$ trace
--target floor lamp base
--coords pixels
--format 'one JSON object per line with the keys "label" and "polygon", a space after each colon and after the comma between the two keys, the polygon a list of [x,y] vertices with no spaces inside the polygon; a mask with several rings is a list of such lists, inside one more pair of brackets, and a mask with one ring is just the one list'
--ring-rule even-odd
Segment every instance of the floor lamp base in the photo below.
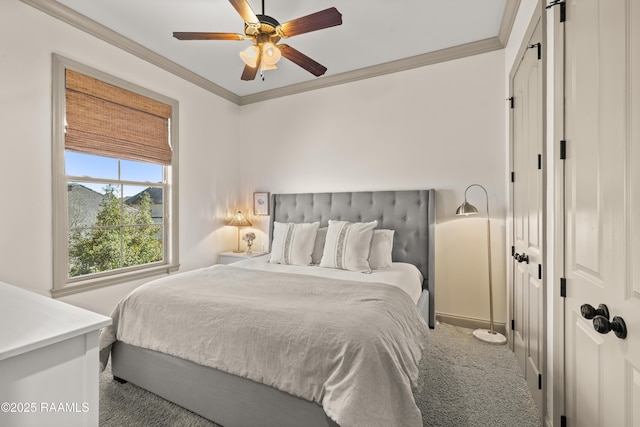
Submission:
{"label": "floor lamp base", "polygon": [[484,342],[491,344],[499,345],[506,344],[506,337],[498,332],[492,332],[486,329],[478,329],[473,332],[474,337]]}

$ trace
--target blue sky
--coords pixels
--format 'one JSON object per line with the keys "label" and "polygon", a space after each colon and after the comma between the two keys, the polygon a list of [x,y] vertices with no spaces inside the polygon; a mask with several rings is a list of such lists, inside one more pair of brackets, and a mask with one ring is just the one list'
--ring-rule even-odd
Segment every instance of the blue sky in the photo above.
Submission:
{"label": "blue sky", "polygon": [[[106,179],[147,182],[154,183],[158,183],[162,182],[162,165],[131,161],[65,151],[65,160],[66,174],[78,177],[104,178]],[[133,196],[148,186],[143,184],[140,186],[124,186],[124,196]],[[103,190],[107,183],[87,183],[79,179],[76,181],[103,194]],[[118,176],[118,165],[120,162],[120,178]]]}

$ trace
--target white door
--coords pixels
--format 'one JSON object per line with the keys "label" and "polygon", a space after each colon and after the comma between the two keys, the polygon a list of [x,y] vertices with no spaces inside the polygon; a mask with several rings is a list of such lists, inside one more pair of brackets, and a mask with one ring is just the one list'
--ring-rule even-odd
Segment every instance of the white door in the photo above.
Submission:
{"label": "white door", "polygon": [[[564,198],[565,208],[565,253],[564,272],[566,280],[565,316],[565,414],[568,426],[640,426],[640,2],[636,0],[569,0],[566,7],[565,38],[565,131],[566,149]],[[615,315],[625,320],[628,331],[626,338],[618,338],[614,332],[603,333],[595,331],[593,321],[582,316],[581,305],[607,305],[612,321]],[[612,323],[598,317],[597,322],[603,326]]]}
{"label": "white door", "polygon": [[513,228],[513,303],[512,307],[513,331],[513,349],[538,407],[542,409],[542,369],[544,345],[543,322],[543,301],[544,297],[542,275],[543,249],[543,174],[542,165],[543,131],[543,74],[541,43],[542,39],[541,23],[539,17],[532,35],[527,42],[527,48],[513,75],[512,82],[512,96],[514,97],[513,126],[512,163],[514,178],[512,186]]}

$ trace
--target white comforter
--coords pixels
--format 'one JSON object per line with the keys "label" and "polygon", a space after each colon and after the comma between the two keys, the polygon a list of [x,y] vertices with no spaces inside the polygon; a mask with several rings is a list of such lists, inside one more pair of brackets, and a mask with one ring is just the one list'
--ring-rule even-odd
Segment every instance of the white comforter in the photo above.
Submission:
{"label": "white comforter", "polygon": [[259,382],[322,405],[327,415],[341,426],[422,426],[421,414],[414,401],[412,389],[418,378],[418,365],[428,334],[428,328],[407,293],[399,288],[380,283],[346,282],[328,278],[251,270],[228,265],[216,265],[211,267],[167,277],[141,286],[121,301],[112,314],[113,324],[104,330],[100,339],[101,366],[106,365],[112,343],[118,340],[132,345],[165,353]]}

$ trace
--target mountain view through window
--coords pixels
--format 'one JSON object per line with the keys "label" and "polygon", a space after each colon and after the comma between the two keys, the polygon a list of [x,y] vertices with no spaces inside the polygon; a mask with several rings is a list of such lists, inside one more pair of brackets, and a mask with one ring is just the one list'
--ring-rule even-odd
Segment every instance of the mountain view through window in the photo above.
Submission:
{"label": "mountain view through window", "polygon": [[165,230],[164,217],[163,165],[143,162],[132,161],[65,151],[65,163],[67,182],[68,233],[68,277],[72,278],[160,262],[164,259],[163,243]]}

